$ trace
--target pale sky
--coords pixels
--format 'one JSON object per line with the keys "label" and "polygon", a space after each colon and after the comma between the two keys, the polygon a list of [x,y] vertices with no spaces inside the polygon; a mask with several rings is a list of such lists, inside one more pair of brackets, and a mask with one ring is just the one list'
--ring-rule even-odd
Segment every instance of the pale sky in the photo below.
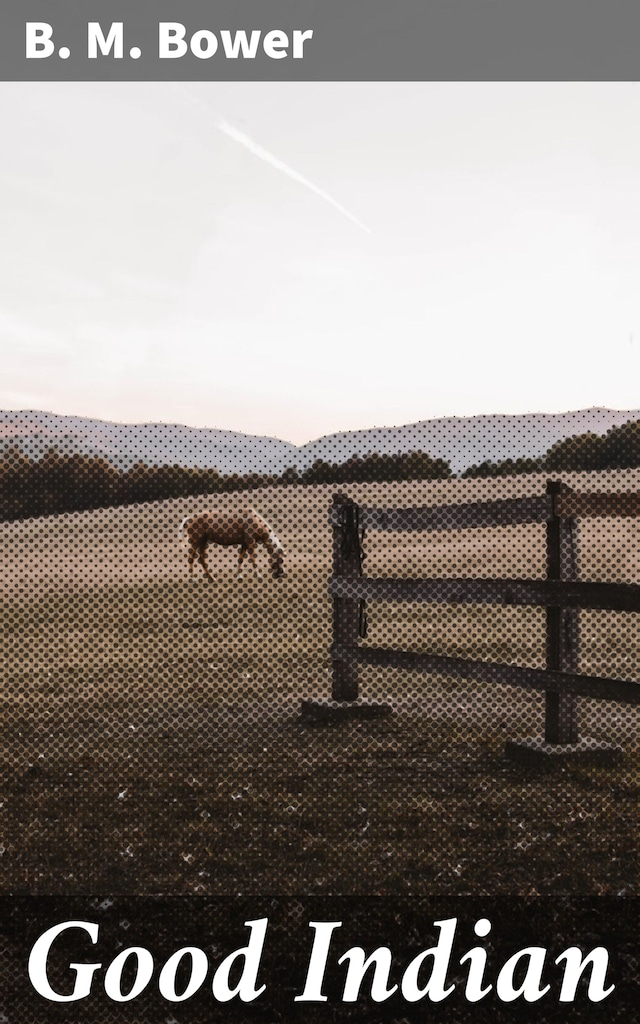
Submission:
{"label": "pale sky", "polygon": [[2,146],[0,201],[0,408],[44,410],[130,422],[162,421],[272,435],[298,443],[338,430],[401,424],[444,415],[567,410],[598,405],[627,410],[640,406],[640,88],[637,84],[297,83],[0,83]]}

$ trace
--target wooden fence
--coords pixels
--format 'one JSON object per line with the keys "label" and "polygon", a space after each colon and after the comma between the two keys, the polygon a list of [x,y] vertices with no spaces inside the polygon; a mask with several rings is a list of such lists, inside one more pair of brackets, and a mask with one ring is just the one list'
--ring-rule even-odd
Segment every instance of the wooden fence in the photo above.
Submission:
{"label": "wooden fence", "polygon": [[[640,494],[577,493],[558,482],[550,481],[543,496],[402,509],[360,506],[343,495],[335,494],[329,520],[333,531],[333,573],[329,589],[333,602],[332,697],[335,702],[352,703],[359,699],[359,665],[390,666],[545,691],[545,743],[558,745],[578,744],[577,696],[635,704],[640,703],[640,685],[635,682],[579,674],[579,608],[640,612],[640,586],[614,583],[579,582],[577,567],[577,521],[586,516],[640,517]],[[538,669],[361,644],[366,632],[366,600],[373,601],[542,606],[546,608],[546,668]],[[506,579],[370,578],[363,576],[363,538],[366,530],[403,531],[437,531],[509,526],[517,524],[545,524],[546,531],[547,579]]]}

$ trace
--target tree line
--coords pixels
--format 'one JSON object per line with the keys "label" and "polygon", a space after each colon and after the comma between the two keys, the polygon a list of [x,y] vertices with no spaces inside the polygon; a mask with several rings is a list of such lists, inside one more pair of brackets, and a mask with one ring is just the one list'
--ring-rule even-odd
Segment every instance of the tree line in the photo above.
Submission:
{"label": "tree line", "polygon": [[460,476],[467,478],[488,478],[540,471],[556,472],[561,471],[585,471],[635,468],[640,467],[640,421],[630,421],[625,424],[611,428],[604,436],[588,432],[567,438],[553,444],[545,455],[535,458],[507,459],[493,462],[488,460],[482,463],[468,467]]}
{"label": "tree line", "polygon": [[222,474],[215,468],[196,468],[179,465],[150,465],[140,461],[126,470],[119,468],[103,457],[79,454],[66,454],[53,446],[36,460],[14,445],[0,453],[0,518],[4,520],[146,502],[170,498],[248,490],[271,485],[356,482],[370,480],[439,479],[451,477],[449,464],[420,452],[396,455],[377,455],[355,456],[342,463],[330,463],[319,459],[302,473],[290,466],[280,474]]}
{"label": "tree line", "polygon": [[342,463],[329,463],[318,458],[310,467],[299,475],[296,471],[286,470],[285,474],[291,482],[299,482],[307,484],[326,483],[344,483],[386,481],[449,479],[452,475],[448,461],[436,459],[421,451],[406,453],[390,454],[370,453],[364,456],[352,456]]}
{"label": "tree line", "polygon": [[[54,446],[38,458],[31,458],[17,446],[9,446],[0,453],[0,519],[10,519],[154,501],[162,499],[248,490],[271,485],[450,479],[453,475],[449,463],[421,451],[395,454],[370,453],[363,456],[353,456],[340,463],[318,459],[303,472],[292,465],[279,474],[247,473],[222,474],[215,468],[197,468],[178,465],[150,465],[141,461],[126,469],[119,468],[102,456],[64,453]],[[460,475],[464,478],[493,478],[523,473],[620,469],[640,467],[640,421],[631,421],[611,429],[603,436],[588,432],[564,439],[552,445],[545,455],[483,462],[469,467]]]}

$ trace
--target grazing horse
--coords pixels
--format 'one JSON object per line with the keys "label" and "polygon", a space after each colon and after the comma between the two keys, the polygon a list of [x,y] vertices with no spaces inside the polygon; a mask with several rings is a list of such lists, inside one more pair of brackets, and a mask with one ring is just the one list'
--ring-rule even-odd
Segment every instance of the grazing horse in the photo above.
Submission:
{"label": "grazing horse", "polygon": [[260,578],[256,564],[255,554],[258,543],[264,545],[269,553],[270,571],[273,578],[281,578],[284,574],[282,562],[283,554],[281,543],[268,523],[250,508],[236,513],[212,512],[199,512],[184,518],[180,528],[186,535],[189,547],[188,557],[189,573],[193,573],[193,565],[196,554],[208,580],[213,582],[213,578],[208,570],[205,559],[206,547],[211,543],[227,546],[239,545],[240,549],[237,575],[241,575],[243,559],[248,554],[257,577]]}

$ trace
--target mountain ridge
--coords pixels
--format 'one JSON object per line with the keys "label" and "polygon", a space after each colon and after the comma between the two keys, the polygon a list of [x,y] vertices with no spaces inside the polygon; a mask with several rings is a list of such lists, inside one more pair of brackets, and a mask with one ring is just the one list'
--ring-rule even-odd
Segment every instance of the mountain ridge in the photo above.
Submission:
{"label": "mountain ridge", "polygon": [[589,431],[603,436],[611,428],[640,418],[640,410],[614,410],[599,407],[559,413],[481,414],[465,417],[443,417],[392,427],[377,427],[332,433],[300,445],[274,438],[221,429],[162,423],[127,424],[92,418],[30,410],[0,411],[0,447],[17,446],[35,459],[54,445],[64,454],[99,455],[124,470],[137,462],[160,465],[173,464],[202,468],[215,467],[222,474],[249,472],[279,474],[292,465],[302,472],[319,459],[340,464],[353,455],[390,454],[423,451],[435,458],[446,459],[455,473],[482,462],[543,455],[557,441]]}

